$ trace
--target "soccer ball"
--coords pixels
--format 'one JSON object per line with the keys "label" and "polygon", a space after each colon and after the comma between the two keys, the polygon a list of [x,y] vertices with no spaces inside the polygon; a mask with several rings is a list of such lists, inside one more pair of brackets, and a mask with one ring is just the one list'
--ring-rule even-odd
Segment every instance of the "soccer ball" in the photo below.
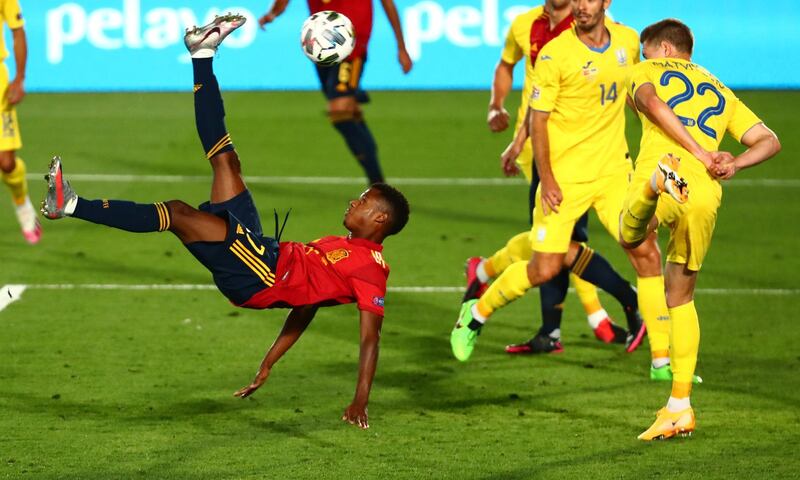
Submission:
{"label": "soccer ball", "polygon": [[310,16],[304,23],[301,30],[301,45],[304,54],[315,63],[324,66],[328,66],[340,63],[351,54],[355,46],[355,37],[351,21],[343,14],[333,11],[321,11]]}

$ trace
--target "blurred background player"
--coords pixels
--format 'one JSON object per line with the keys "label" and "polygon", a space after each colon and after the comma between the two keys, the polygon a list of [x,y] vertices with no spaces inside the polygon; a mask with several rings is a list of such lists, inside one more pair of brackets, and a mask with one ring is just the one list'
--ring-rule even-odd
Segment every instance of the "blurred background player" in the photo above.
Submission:
{"label": "blurred background player", "polygon": [[[25,94],[24,85],[27,57],[27,44],[22,14],[18,0],[0,0],[0,21],[10,27],[16,68],[15,78],[9,83],[9,72],[4,62],[0,68],[0,114],[2,114],[2,132],[0,136],[0,169],[2,180],[10,190],[17,217],[25,240],[32,245],[40,241],[42,233],[37,216],[29,198],[25,164],[22,159],[16,156],[16,151],[22,147],[21,139],[15,106],[23,100]],[[5,60],[8,54],[3,35],[0,35],[0,60]]]}
{"label": "blurred background player", "polygon": [[357,199],[350,202],[343,220],[348,236],[328,236],[309,243],[282,242],[276,213],[275,237],[264,237],[258,212],[242,178],[240,162],[224,123],[224,106],[213,68],[213,57],[221,41],[246,21],[243,15],[225,15],[202,27],[186,31],[185,43],[192,57],[196,128],[213,172],[210,200],[196,209],[179,200],[146,204],[115,200],[88,200],[77,196],[63,176],[60,159],[56,157],[50,165],[47,194],[41,210],[47,218],[56,219],[68,216],[135,233],[171,231],[210,272],[219,290],[236,306],[255,309],[292,308],[279,335],[267,353],[254,380],[234,394],[239,397],[248,397],[267,380],[273,366],[299,338],[313,319],[319,307],[356,302],[359,312],[361,335],[358,383],[353,400],[341,418],[362,428],[368,428],[367,404],[376,366],[389,267],[382,256],[382,242],[388,236],[398,233],[407,223],[410,208],[403,195],[391,186],[382,183],[374,184]]}
{"label": "blurred background player", "polygon": [[[340,64],[329,66],[315,65],[323,93],[328,101],[328,116],[333,125],[344,139],[350,151],[362,167],[370,184],[385,181],[378,159],[377,145],[365,121],[360,104],[369,102],[367,94],[360,86],[360,81],[367,58],[367,50],[372,28],[373,15],[372,0],[307,0],[311,14],[321,11],[332,10],[343,14],[351,20],[355,31],[356,45],[351,55]],[[399,16],[393,0],[380,0],[395,36],[398,48],[398,60],[404,73],[408,73],[412,67],[412,61],[406,49]],[[259,25],[263,28],[266,24],[271,22],[285,10],[290,0],[275,0],[268,12],[259,18]]]}
{"label": "blurred background player", "polygon": [[[597,285],[598,258],[584,246],[570,240],[576,221],[590,208],[594,208],[602,224],[614,238],[618,238],[619,215],[625,198],[631,168],[625,136],[625,82],[628,69],[640,57],[638,36],[633,29],[605,20],[610,0],[572,0],[571,4],[576,25],[547,44],[539,53],[533,79],[534,89],[529,103],[532,110],[530,128],[537,171],[540,177],[531,235],[533,255],[530,261],[516,262],[508,267],[478,300],[464,302],[451,335],[452,353],[463,362],[471,356],[480,328],[494,312],[520,297],[529,289],[554,278],[565,266],[584,279]],[[626,252],[638,275],[638,304],[644,316],[654,319],[668,315],[664,294],[659,250],[653,234],[638,247]],[[626,309],[629,325],[639,322],[638,329],[630,328],[626,350],[631,351],[640,344],[646,332],[645,326]],[[619,289],[631,291],[626,281]]]}
{"label": "blurred background player", "polygon": [[[529,101],[532,88],[532,78],[537,54],[544,45],[572,26],[573,19],[569,0],[547,0],[544,5],[535,7],[515,18],[508,33],[500,60],[495,71],[487,120],[490,129],[495,133],[507,130],[509,115],[504,106],[505,100],[512,87],[514,66],[525,57],[525,76],[522,92],[522,101],[518,111],[514,132],[518,132],[526,121]],[[552,280],[539,287],[542,325],[536,335],[525,343],[509,345],[505,348],[508,353],[538,353],[559,352],[564,349],[560,339],[560,327],[563,310],[563,305],[571,278],[596,338],[606,343],[625,343],[627,334],[626,330],[613,323],[600,302],[596,287],[590,283],[582,280],[565,269]],[[532,254],[529,230],[511,238],[504,247],[488,258],[474,257],[467,260],[467,294],[463,300],[478,298],[487,287],[488,280],[498,277],[512,262],[529,259]],[[523,140],[521,150],[514,159],[507,155],[503,155],[503,169],[506,174],[516,175],[521,168],[529,184],[528,219],[531,220],[536,190],[538,186],[538,175],[532,165],[533,157],[531,143]],[[577,223],[572,237],[574,241],[585,243],[588,239],[587,230],[588,214],[584,214]]]}
{"label": "blurred background player", "polygon": [[[690,29],[678,20],[666,19],[645,28],[640,35],[646,60],[631,70],[627,86],[643,124],[641,147],[620,222],[620,243],[626,248],[635,248],[662,223],[670,228],[666,269],[666,296],[671,325],[672,390],[666,406],[659,411],[654,424],[637,438],[644,440],[669,438],[678,434],[689,434],[695,429],[695,418],[690,398],[700,339],[699,321],[693,298],[698,272],[709,248],[722,195],[719,179],[729,179],[741,169],[761,163],[778,153],[781,147],[777,136],[730,90],[704,68],[691,62],[694,39]],[[708,153],[717,150],[726,131],[749,149],[735,158],[727,153]]]}

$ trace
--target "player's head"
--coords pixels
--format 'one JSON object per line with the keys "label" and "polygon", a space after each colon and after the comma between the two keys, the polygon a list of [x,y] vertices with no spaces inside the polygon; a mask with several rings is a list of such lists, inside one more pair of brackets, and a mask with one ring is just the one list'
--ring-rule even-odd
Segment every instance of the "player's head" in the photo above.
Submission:
{"label": "player's head", "polygon": [[665,58],[677,58],[690,59],[693,49],[694,39],[691,31],[688,26],[676,19],[669,18],[650,25],[643,30],[640,35],[640,40],[643,46],[643,54],[646,59]]}
{"label": "player's head", "polygon": [[572,14],[575,19],[577,30],[587,32],[592,30],[598,26],[603,24],[605,20],[605,12],[609,6],[612,0],[571,0]]}
{"label": "player's head", "polygon": [[410,210],[408,202],[402,193],[390,185],[383,183],[376,183],[371,186],[356,199],[351,201],[345,213],[343,224],[351,232],[354,237],[365,238],[380,242],[387,236],[399,233],[404,227],[408,221]]}
{"label": "player's head", "polygon": [[559,10],[566,7],[570,4],[571,0],[546,0],[546,4],[551,8],[555,10]]}

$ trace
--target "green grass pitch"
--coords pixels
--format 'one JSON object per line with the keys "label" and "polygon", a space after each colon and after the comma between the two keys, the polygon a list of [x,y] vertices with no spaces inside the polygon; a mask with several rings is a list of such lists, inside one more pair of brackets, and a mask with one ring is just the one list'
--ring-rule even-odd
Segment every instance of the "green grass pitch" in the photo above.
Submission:
{"label": "green grass pitch", "polygon": [[[46,222],[43,242],[34,248],[23,243],[9,204],[0,209],[0,285],[28,284],[20,300],[0,312],[0,478],[485,478],[796,478],[800,469],[796,451],[800,438],[800,344],[797,238],[800,233],[799,92],[741,92],[741,97],[780,135],[785,151],[762,167],[745,172],[726,188],[712,248],[699,280],[697,300],[703,331],[698,371],[707,381],[693,392],[699,427],[693,438],[643,444],[635,439],[669,395],[669,385],[649,382],[647,347],[630,355],[594,340],[574,294],[568,297],[563,328],[563,355],[509,358],[501,347],[528,338],[538,321],[538,295],[534,292],[494,317],[483,333],[471,362],[461,365],[450,356],[448,337],[461,297],[457,291],[433,293],[393,292],[388,297],[380,362],[370,402],[371,429],[363,432],[338,420],[354,393],[358,356],[358,321],[353,305],[321,310],[308,332],[275,368],[267,384],[249,400],[237,400],[231,394],[249,381],[281,325],[286,311],[235,310],[217,291],[45,289],[43,285],[119,285],[210,284],[210,276],[169,234],[132,235],[73,220]],[[191,93],[173,94],[30,95],[19,111],[25,146],[21,153],[31,173],[43,173],[52,154],[62,154],[67,174],[209,175],[194,129]],[[391,266],[390,287],[461,286],[464,258],[491,254],[512,235],[527,228],[524,185],[481,186],[414,184],[402,185],[412,204],[412,221],[401,235],[387,239],[385,255]],[[486,92],[374,92],[366,115],[378,141],[385,173],[391,178],[499,178],[498,156],[509,136],[490,134],[485,126]],[[319,93],[232,93],[225,93],[228,125],[248,176],[358,177],[362,174],[325,118]],[[305,241],[339,232],[346,201],[361,192],[359,183],[309,185],[275,182],[251,184],[268,232],[272,209],[293,209],[284,238]],[[88,179],[72,182],[82,196],[153,201],[177,198],[196,204],[208,198],[208,182],[104,181]],[[629,280],[635,277],[623,254],[593,217],[591,225],[592,242]],[[638,121],[629,128],[631,150],[638,149]],[[39,202],[45,182],[31,181],[32,197]],[[622,317],[612,298],[602,296],[606,309]]]}

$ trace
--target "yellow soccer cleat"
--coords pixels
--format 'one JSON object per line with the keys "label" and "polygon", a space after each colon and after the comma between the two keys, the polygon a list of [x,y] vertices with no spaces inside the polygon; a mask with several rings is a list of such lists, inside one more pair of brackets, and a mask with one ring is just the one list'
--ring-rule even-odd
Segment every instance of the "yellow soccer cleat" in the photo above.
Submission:
{"label": "yellow soccer cleat", "polygon": [[676,413],[671,412],[665,407],[658,411],[656,421],[644,432],[637,437],[639,440],[648,441],[659,439],[667,439],[676,435],[685,436],[691,435],[695,428],[695,418],[693,410],[691,407]]}

